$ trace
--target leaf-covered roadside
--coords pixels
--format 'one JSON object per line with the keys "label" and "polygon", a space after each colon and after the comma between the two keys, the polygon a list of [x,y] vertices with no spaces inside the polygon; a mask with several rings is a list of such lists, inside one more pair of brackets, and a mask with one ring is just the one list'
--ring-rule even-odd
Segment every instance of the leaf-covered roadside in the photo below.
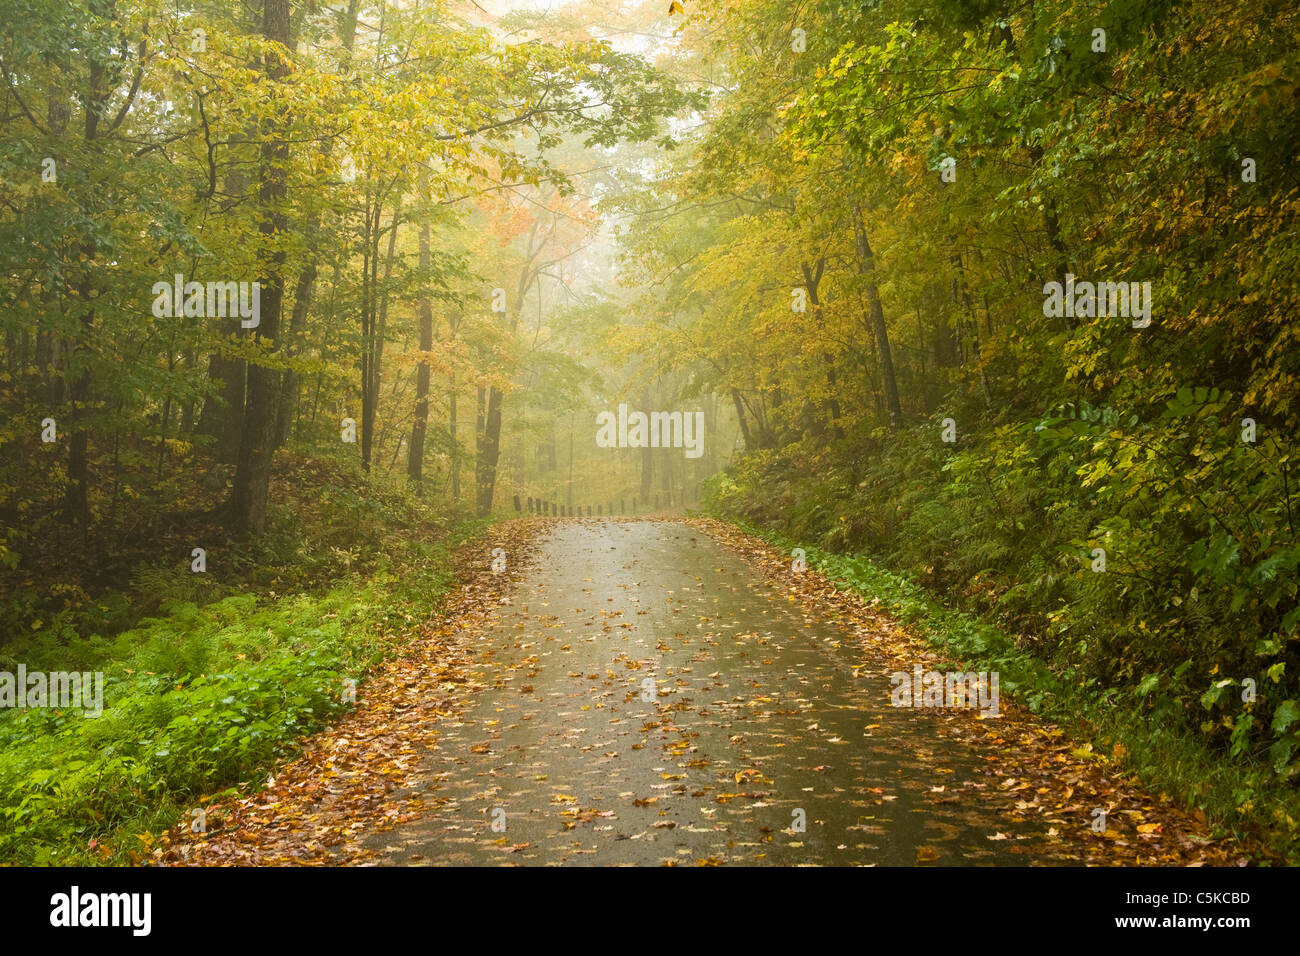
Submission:
{"label": "leaf-covered roadside", "polygon": [[[1061,727],[1046,722],[1009,695],[1002,698],[999,719],[982,721],[975,710],[949,709],[939,731],[962,740],[1001,776],[1010,819],[1040,819],[1054,856],[1071,855],[1087,865],[1148,865],[1227,866],[1267,861],[1272,854],[1260,845],[1213,836],[1203,812],[1189,813],[1177,807],[1166,794],[1147,794],[1124,767],[1124,746],[1112,745],[1108,752],[1090,741],[1081,742]],[[828,556],[808,548],[808,569],[794,572],[789,549],[774,535],[771,543],[717,518],[695,517],[687,522],[740,553],[770,581],[782,586],[791,600],[834,622],[859,639],[867,656],[864,667],[909,671],[918,662],[927,670],[965,670],[957,654],[970,663],[978,658],[972,648],[940,650],[893,617],[884,601],[823,573],[818,564]],[[1003,691],[1016,691],[1021,680],[1027,691],[1036,686],[1024,676],[1003,673]],[[1100,834],[1092,828],[1096,809],[1105,810],[1106,830]]]}
{"label": "leaf-covered roadside", "polygon": [[382,664],[357,691],[357,705],[337,723],[306,741],[298,758],[274,771],[260,788],[250,785],[204,798],[206,833],[195,833],[188,817],[162,836],[150,859],[164,865],[273,865],[362,863],[374,855],[356,842],[360,834],[404,821],[419,809],[419,795],[402,792],[424,752],[437,744],[440,719],[458,711],[478,686],[465,675],[475,651],[469,640],[477,624],[488,618],[508,590],[513,574],[492,572],[492,549],[505,548],[515,577],[523,568],[530,543],[542,519],[517,519],[493,526],[484,537],[462,546],[453,560],[460,582],[437,617],[419,624],[399,653]]}

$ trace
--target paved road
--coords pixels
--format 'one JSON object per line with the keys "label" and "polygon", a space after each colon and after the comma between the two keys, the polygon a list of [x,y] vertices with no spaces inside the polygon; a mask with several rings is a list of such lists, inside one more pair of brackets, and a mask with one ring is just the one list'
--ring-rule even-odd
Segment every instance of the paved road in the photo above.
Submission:
{"label": "paved road", "polygon": [[809,615],[704,533],[675,522],[559,521],[547,534],[495,626],[481,634],[480,678],[488,685],[458,720],[445,720],[438,747],[419,774],[427,813],[401,827],[366,838],[390,864],[621,864],[700,863],[884,865],[1051,862],[1021,853],[1040,833],[1006,816],[1006,800],[979,754],[936,731],[943,712],[890,707],[889,665],[855,637]]}

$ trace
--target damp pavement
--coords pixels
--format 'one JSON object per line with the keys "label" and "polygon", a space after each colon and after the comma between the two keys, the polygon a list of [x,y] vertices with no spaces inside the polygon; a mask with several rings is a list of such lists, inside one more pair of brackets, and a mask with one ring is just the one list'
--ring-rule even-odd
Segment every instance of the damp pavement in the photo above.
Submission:
{"label": "damp pavement", "polygon": [[459,716],[443,720],[437,748],[426,757],[415,784],[423,809],[404,824],[365,837],[384,865],[695,865],[703,863],[763,865],[1023,865],[1055,862],[1040,841],[1042,824],[1008,817],[1008,799],[980,752],[937,731],[942,711],[890,707],[892,663],[863,640],[807,611],[709,536],[680,522],[602,520],[557,521],[544,535],[493,625],[472,636],[479,650],[476,677],[485,685]]}

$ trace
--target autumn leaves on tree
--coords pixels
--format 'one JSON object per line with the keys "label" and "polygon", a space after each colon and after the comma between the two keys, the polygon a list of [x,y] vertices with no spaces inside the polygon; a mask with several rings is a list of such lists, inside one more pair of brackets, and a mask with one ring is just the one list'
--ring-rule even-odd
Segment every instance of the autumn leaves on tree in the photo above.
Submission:
{"label": "autumn leaves on tree", "polygon": [[[482,395],[474,457],[477,510],[490,511],[495,489],[504,394],[513,387],[519,314],[538,277],[581,247],[584,239],[562,223],[589,215],[547,152],[566,142],[595,148],[649,139],[665,117],[696,99],[636,56],[619,53],[578,24],[563,43],[503,42],[480,14],[440,3],[321,6],[277,0],[180,12],[165,5],[92,0],[35,20],[9,10],[18,31],[4,53],[10,129],[5,162],[9,272],[5,399],[13,422],[54,417],[61,443],[44,449],[7,430],[15,487],[40,474],[61,491],[58,502],[33,487],[17,491],[45,521],[70,522],[85,535],[118,534],[117,507],[142,495],[174,498],[198,468],[207,487],[229,488],[222,508],[232,529],[256,533],[266,528],[268,481],[276,449],[292,436],[338,442],[340,419],[358,421],[356,449],[364,469],[405,456],[408,475],[422,480],[431,415],[439,412],[440,448],[454,448],[458,491],[462,439],[454,419],[458,397]],[[151,317],[145,292],[176,274],[191,282],[257,283],[261,314],[255,327],[178,308],[175,317]],[[495,289],[505,289],[506,313],[489,309]]]}

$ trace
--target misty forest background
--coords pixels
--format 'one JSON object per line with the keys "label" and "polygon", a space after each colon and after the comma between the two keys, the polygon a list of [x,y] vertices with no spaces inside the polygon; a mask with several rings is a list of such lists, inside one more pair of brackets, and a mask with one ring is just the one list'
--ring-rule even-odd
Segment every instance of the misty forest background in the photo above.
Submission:
{"label": "misty forest background", "polygon": [[[434,608],[455,574],[451,550],[531,496],[567,508],[707,508],[826,554],[863,556],[916,599],[940,601],[974,620],[972,655],[995,633],[1082,699],[1124,718],[1133,765],[1183,802],[1295,853],[1300,746],[1295,437],[1300,417],[1298,11],[1282,0],[1116,0],[1110,4],[1005,0],[591,0],[566,6],[417,0],[256,1],[0,0],[0,668],[103,669],[109,677],[103,718],[41,710],[0,714],[0,860],[133,862],[194,798],[251,778],[346,705],[321,676],[362,674]],[[705,413],[704,454],[596,447],[595,414],[618,406]],[[155,282],[261,282],[260,321],[152,314]],[[1151,282],[1153,318],[1044,316],[1044,282]],[[1049,709],[1058,693],[1025,687],[1028,703]]]}

